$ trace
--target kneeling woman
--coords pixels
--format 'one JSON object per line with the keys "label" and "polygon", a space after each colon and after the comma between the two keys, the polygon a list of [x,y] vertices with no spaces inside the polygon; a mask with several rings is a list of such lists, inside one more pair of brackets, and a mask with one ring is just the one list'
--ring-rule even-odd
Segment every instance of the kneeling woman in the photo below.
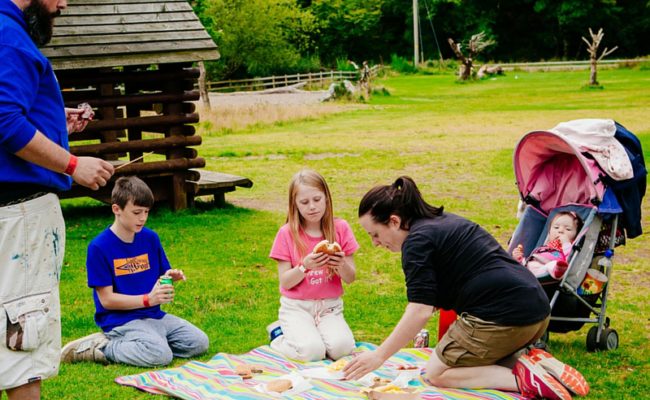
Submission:
{"label": "kneeling woman", "polygon": [[359,207],[360,223],[371,237],[374,245],[385,247],[391,252],[402,252],[402,266],[406,280],[408,304],[402,318],[388,338],[374,351],[360,354],[343,369],[347,379],[357,379],[382,365],[389,357],[402,348],[426,325],[436,308],[452,309],[461,317],[450,328],[437,345],[426,366],[425,379],[431,384],[443,387],[470,388],[491,388],[514,391],[519,388],[526,395],[554,398],[571,398],[564,387],[527,356],[517,359],[514,370],[502,365],[510,356],[510,365],[515,361],[512,355],[519,350],[535,342],[545,331],[550,317],[550,309],[547,297],[533,274],[513,259],[488,232],[475,223],[425,203],[413,179],[403,176],[390,185],[374,187],[364,196]]}

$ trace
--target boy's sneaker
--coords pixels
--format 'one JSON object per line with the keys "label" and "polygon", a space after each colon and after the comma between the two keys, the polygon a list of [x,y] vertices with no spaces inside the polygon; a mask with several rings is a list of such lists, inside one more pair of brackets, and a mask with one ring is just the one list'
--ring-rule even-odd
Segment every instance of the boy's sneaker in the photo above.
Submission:
{"label": "boy's sneaker", "polygon": [[272,343],[275,339],[283,334],[279,321],[275,321],[267,326],[266,329],[269,335],[269,339]]}
{"label": "boy's sneaker", "polygon": [[513,370],[519,390],[525,396],[531,398],[543,398],[555,400],[571,400],[572,398],[569,392],[565,389],[563,385],[545,371],[546,370],[536,363],[527,355],[523,355],[517,361]]}
{"label": "boy's sneaker", "polygon": [[562,384],[571,392],[580,396],[586,396],[589,391],[589,386],[582,374],[572,367],[567,365],[553,357],[550,353],[538,348],[534,348],[529,351],[528,356],[536,363],[541,366],[551,375]]}
{"label": "boy's sneaker", "polygon": [[61,351],[61,362],[72,363],[86,361],[107,364],[109,363],[101,349],[109,342],[103,332],[98,332],[70,342],[63,347]]}

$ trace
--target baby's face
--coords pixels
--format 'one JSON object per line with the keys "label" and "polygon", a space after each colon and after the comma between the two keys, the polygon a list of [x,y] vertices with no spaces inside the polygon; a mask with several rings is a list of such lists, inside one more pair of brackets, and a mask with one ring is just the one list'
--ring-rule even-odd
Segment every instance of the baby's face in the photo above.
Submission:
{"label": "baby's face", "polygon": [[565,241],[572,242],[575,238],[577,234],[577,224],[575,219],[568,215],[562,215],[557,217],[552,221],[551,226],[549,232],[549,240],[555,240],[560,239],[561,241]]}

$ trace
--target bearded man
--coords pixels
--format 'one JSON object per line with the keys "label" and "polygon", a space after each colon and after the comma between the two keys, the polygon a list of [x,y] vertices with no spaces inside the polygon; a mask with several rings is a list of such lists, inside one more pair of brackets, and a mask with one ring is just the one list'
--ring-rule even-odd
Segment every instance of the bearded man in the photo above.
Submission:
{"label": "bearded man", "polygon": [[72,180],[93,190],[105,185],[115,171],[110,163],[94,157],[76,157],[69,152],[68,133],[84,129],[88,121],[81,118],[84,110],[66,109],[51,64],[37,48],[51,40],[53,20],[66,6],[66,0],[0,0],[0,331],[0,397],[5,390],[10,399],[40,399],[41,381],[58,373],[61,346],[59,288],[65,242],[65,228],[57,192],[70,189]]}

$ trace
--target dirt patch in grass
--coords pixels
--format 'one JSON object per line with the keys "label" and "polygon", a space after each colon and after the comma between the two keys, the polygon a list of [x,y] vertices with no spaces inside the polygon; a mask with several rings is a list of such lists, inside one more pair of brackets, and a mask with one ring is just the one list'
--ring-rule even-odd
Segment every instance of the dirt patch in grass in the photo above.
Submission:
{"label": "dirt patch in grass", "polygon": [[201,121],[197,124],[197,130],[200,135],[207,136],[218,134],[225,131],[241,130],[251,126],[315,118],[330,114],[343,112],[351,109],[367,107],[362,104],[351,103],[321,102],[326,93],[322,91],[294,93],[260,94],[251,93],[243,94],[234,93],[228,94],[210,93],[211,108],[205,108],[202,103],[196,102]]}

